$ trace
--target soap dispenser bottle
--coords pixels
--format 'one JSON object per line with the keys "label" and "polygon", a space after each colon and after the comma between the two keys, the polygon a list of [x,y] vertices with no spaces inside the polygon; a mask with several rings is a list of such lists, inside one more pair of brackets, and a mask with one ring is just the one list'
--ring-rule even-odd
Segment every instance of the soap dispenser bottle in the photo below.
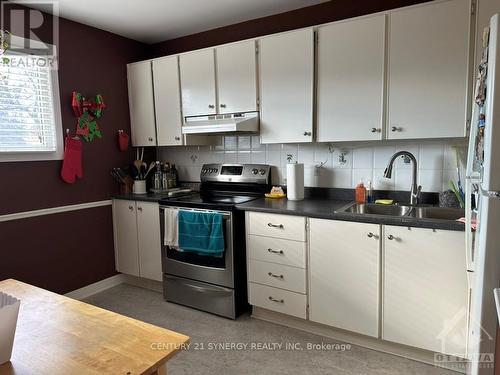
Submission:
{"label": "soap dispenser bottle", "polygon": [[366,203],[366,189],[364,185],[363,180],[361,180],[355,189],[355,200],[357,204],[362,204]]}

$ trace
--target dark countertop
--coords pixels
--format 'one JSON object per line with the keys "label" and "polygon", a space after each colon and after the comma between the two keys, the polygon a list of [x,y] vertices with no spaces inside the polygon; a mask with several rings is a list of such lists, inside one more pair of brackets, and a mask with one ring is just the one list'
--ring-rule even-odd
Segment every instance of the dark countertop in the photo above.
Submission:
{"label": "dark countertop", "polygon": [[[309,217],[326,219],[350,221],[390,225],[416,227],[447,230],[464,231],[465,225],[459,222],[448,220],[424,219],[409,217],[373,215],[368,215],[349,213],[336,213],[335,211],[353,202],[351,198],[353,194],[351,190],[334,189],[330,191],[330,195],[324,193],[329,191],[324,190],[315,191],[317,198],[307,196],[303,201],[291,201],[287,199],[277,199],[261,198],[242,204],[236,206],[237,209],[245,211],[265,212]],[[143,201],[156,202],[168,198],[167,193],[157,194],[150,193],[144,194],[137,194],[130,193],[126,194],[116,194],[111,197],[117,199]],[[388,197],[387,192],[381,192],[381,197]],[[436,202],[428,199],[425,203],[434,203]],[[400,198],[396,191],[395,199]],[[405,198],[408,194],[407,192],[402,194]]]}
{"label": "dark countertop", "polygon": [[355,213],[336,213],[335,211],[353,202],[353,201],[333,199],[305,199],[301,201],[290,201],[286,199],[278,199],[261,198],[243,204],[237,205],[237,209],[247,211],[263,212],[303,216],[313,218],[317,218],[360,222],[390,225],[416,227],[447,230],[464,231],[465,225],[462,223],[450,220],[423,219],[410,217],[354,214]]}

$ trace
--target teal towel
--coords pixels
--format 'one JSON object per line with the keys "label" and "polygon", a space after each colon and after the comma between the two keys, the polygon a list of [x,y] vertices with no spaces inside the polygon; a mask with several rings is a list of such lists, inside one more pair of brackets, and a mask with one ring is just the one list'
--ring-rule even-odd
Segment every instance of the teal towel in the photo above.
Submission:
{"label": "teal towel", "polygon": [[201,255],[208,255],[218,257],[222,257],[224,250],[223,218],[221,213],[209,213],[179,210],[178,215],[178,226],[179,248],[185,251],[195,252]]}

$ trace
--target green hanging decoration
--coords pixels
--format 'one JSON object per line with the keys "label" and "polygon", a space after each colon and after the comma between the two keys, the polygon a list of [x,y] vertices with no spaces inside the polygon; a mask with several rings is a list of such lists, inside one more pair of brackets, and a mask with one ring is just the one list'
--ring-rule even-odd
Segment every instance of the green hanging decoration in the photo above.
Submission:
{"label": "green hanging decoration", "polygon": [[76,134],[83,137],[87,142],[91,142],[96,138],[102,138],[102,133],[96,119],[102,116],[105,105],[102,95],[98,94],[93,99],[87,100],[81,93],[74,91],[72,94],[72,106],[75,116],[78,117]]}

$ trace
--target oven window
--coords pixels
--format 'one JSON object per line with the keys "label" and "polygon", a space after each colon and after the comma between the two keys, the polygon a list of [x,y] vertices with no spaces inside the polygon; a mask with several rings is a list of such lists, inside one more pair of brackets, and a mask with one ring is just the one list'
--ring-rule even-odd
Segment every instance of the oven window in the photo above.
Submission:
{"label": "oven window", "polygon": [[243,166],[222,166],[221,171],[221,175],[242,175]]}
{"label": "oven window", "polygon": [[224,269],[226,268],[225,263],[225,251],[223,256],[219,258],[203,255],[199,255],[195,253],[191,252],[184,252],[178,251],[167,247],[167,258],[190,264],[195,265],[210,267]]}

